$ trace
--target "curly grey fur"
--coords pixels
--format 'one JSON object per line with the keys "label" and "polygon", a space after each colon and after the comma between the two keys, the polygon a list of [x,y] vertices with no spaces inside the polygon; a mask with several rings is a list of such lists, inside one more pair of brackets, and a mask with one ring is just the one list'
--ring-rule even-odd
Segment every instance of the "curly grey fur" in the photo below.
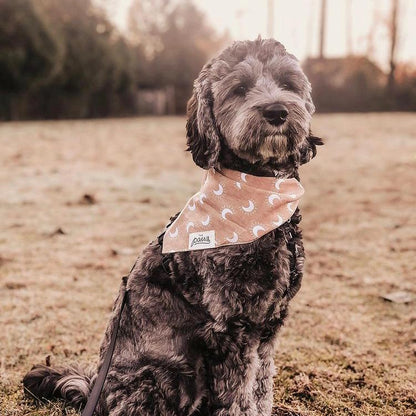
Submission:
{"label": "curly grey fur", "polygon": [[[123,313],[114,356],[97,415],[183,416],[187,415],[226,416],[270,416],[272,408],[274,361],[277,334],[287,315],[289,302],[300,288],[304,259],[304,253],[299,224],[301,218],[298,209],[289,222],[249,244],[162,255],[160,237],[145,248],[122,287],[100,351],[101,361],[109,343],[124,292],[129,289],[127,302]],[[204,67],[195,83],[194,93],[189,102],[187,130],[188,146],[196,163],[203,168],[222,166],[257,175],[288,177],[298,177],[297,168],[315,155],[320,139],[310,135],[310,121],[313,110],[310,86],[297,61],[277,41],[256,39],[256,41],[236,42]],[[40,397],[63,397],[76,407],[84,404],[93,378],[70,370],[56,370],[38,366],[26,375],[24,382],[26,388]],[[274,102],[284,103],[289,110],[288,120],[279,127],[272,126],[262,117],[260,108]],[[246,85],[244,96],[235,93],[235,85]]]}

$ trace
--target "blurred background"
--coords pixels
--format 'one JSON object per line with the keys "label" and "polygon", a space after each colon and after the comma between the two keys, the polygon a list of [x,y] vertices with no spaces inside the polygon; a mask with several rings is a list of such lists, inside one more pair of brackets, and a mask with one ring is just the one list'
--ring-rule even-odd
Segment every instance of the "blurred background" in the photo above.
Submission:
{"label": "blurred background", "polygon": [[185,109],[194,79],[207,59],[234,40],[273,36],[299,58],[313,85],[313,98],[318,110],[312,121],[313,133],[326,139],[316,158],[299,170],[306,192],[301,202],[302,224],[307,260],[302,288],[291,304],[290,316],[282,332],[276,354],[275,402],[291,410],[276,415],[329,416],[416,416],[416,190],[415,185],[416,139],[416,0],[0,0],[0,416],[47,416],[79,415],[61,402],[48,402],[39,408],[23,394],[21,379],[36,362],[57,366],[94,364],[121,276],[127,274],[141,250],[161,232],[168,221],[200,187],[202,174],[185,150]]}
{"label": "blurred background", "polygon": [[183,114],[191,92],[193,79],[208,58],[235,39],[253,39],[259,35],[278,39],[303,62],[303,66],[313,85],[313,97],[319,112],[387,111],[416,111],[416,2],[412,0],[263,0],[259,1],[146,0],[0,0],[0,53],[0,120],[86,118],[151,114]]}

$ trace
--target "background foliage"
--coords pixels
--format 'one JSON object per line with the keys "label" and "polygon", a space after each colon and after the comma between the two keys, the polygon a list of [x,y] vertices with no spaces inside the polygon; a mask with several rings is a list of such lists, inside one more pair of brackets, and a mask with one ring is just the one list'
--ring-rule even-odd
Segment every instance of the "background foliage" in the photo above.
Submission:
{"label": "background foliage", "polygon": [[[193,80],[206,60],[229,41],[227,34],[219,35],[210,27],[201,11],[189,0],[133,0],[129,13],[128,32],[121,34],[102,9],[90,0],[0,0],[0,13],[2,20],[0,27],[0,120],[58,118],[82,118],[133,115],[144,113],[139,101],[147,91],[162,91],[162,98],[166,98],[165,91],[170,90],[169,104],[163,112],[184,113],[187,100],[191,93]],[[388,77],[374,63],[363,57],[352,56],[338,59],[309,59],[304,65],[314,87],[314,98],[319,111],[355,111],[416,110],[416,70],[410,66],[397,67],[395,89],[387,89]]]}
{"label": "background foliage", "polygon": [[[168,1],[155,2],[143,1],[133,4],[131,16],[131,39],[121,35],[103,12],[88,0],[1,0],[0,13],[3,22],[0,26],[0,118],[7,119],[36,118],[70,118],[138,114],[137,96],[142,88],[162,88],[169,85],[175,88],[175,112],[184,112],[186,99],[190,95],[193,80],[208,56],[217,47],[218,39],[205,23],[203,16],[190,1],[173,5]],[[146,5],[148,15],[140,15]],[[159,24],[151,19],[157,14]]]}

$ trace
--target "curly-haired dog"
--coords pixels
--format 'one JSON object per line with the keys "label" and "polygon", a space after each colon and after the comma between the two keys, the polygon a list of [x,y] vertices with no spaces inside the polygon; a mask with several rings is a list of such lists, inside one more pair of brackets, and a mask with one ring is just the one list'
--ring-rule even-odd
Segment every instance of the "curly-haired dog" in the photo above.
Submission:
{"label": "curly-haired dog", "polygon": [[[276,336],[288,313],[288,304],[301,286],[304,252],[299,227],[301,217],[297,208],[289,220],[247,244],[226,245],[207,249],[162,253],[163,234],[146,247],[122,286],[101,349],[100,367],[114,327],[124,291],[129,290],[112,363],[96,414],[116,416],[136,415],[147,416],[204,415],[215,416],[267,416],[271,414]],[[312,159],[321,140],[310,134],[310,123],[314,108],[311,98],[311,87],[296,58],[275,40],[259,40],[237,42],[206,64],[195,81],[193,95],[188,104],[187,143],[195,163],[204,169],[227,169],[258,177],[298,178],[298,167]],[[96,376],[73,368],[55,369],[37,365],[24,378],[24,387],[38,398],[62,398],[80,409],[86,401]]]}

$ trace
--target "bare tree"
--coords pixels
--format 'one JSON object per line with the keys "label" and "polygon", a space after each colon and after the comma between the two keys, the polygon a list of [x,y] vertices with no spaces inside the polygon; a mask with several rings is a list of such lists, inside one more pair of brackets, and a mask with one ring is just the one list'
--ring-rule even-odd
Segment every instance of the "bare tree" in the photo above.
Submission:
{"label": "bare tree", "polygon": [[352,0],[346,0],[346,35],[347,51],[347,55],[350,56],[353,54],[352,41],[352,18],[351,20],[352,14]]}
{"label": "bare tree", "polygon": [[313,34],[314,32],[315,14],[314,12],[316,8],[315,7],[315,0],[310,0],[309,3],[309,13],[307,31],[307,55],[306,55],[308,58],[312,56],[313,52],[313,42],[314,38]]}
{"label": "bare tree", "polygon": [[389,94],[393,93],[395,86],[395,81],[396,59],[397,42],[398,22],[398,18],[399,0],[391,0],[392,7],[391,10],[391,17],[389,26],[390,44],[389,57],[389,61],[390,69],[388,77],[387,90]]}
{"label": "bare tree", "polygon": [[377,2],[376,0],[372,0],[373,3],[372,7],[373,9],[371,25],[367,35],[367,55],[370,59],[374,57],[375,48],[374,43],[374,37],[379,24],[381,19],[380,18],[379,10],[377,6]]}
{"label": "bare tree", "polygon": [[269,38],[273,38],[274,36],[274,1],[276,0],[268,0],[267,13],[267,34]]}
{"label": "bare tree", "polygon": [[142,45],[148,57],[152,57],[163,48],[161,39],[161,35],[166,30],[168,17],[172,12],[175,6],[171,0],[132,0],[127,17],[128,31],[129,40],[135,44]]}
{"label": "bare tree", "polygon": [[320,37],[319,54],[319,58],[322,59],[324,58],[324,48],[325,44],[326,28],[326,17],[327,1],[325,0],[321,0],[321,6],[320,27]]}

